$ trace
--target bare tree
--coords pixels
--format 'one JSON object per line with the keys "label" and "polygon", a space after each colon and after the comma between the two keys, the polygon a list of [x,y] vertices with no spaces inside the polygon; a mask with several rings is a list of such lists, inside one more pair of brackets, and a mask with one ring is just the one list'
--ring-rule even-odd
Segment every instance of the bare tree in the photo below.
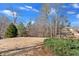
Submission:
{"label": "bare tree", "polygon": [[7,27],[9,23],[9,19],[4,15],[0,15],[0,37],[3,38],[4,38],[4,35]]}
{"label": "bare tree", "polygon": [[30,20],[27,24],[26,28],[27,34],[27,36],[33,36],[32,33],[33,31],[32,30],[33,26],[32,28],[32,23],[31,18]]}
{"label": "bare tree", "polygon": [[[67,17],[64,15],[62,16],[63,13],[62,10],[60,10],[59,6],[62,4],[49,4],[45,3],[47,4],[42,4],[42,8],[41,8],[39,16],[38,15],[37,19],[34,24],[30,24],[32,25],[28,27],[30,28],[28,28],[30,32],[30,35],[34,36],[45,37],[55,37],[59,36],[60,37],[61,36],[61,32],[63,28],[69,26]],[[52,14],[54,15],[50,15],[51,9],[52,8],[56,9],[55,10],[55,15],[53,12]],[[59,14],[60,11],[61,14]]]}
{"label": "bare tree", "polygon": [[[12,8],[9,4],[7,9],[6,7],[6,9],[11,11],[12,13],[13,20],[13,24],[17,25],[16,24],[17,18],[18,16],[16,12],[13,8],[13,6]],[[17,10],[17,9],[16,8],[16,10]]]}
{"label": "bare tree", "polygon": [[37,22],[36,20],[36,25],[35,26],[37,30],[38,36],[44,36],[44,37],[48,36],[48,26],[49,24],[48,23],[49,19],[48,21],[49,16],[50,8],[49,9],[50,4],[42,4],[42,8],[38,17]]}
{"label": "bare tree", "polygon": [[64,10],[60,9],[61,4],[52,4],[52,8],[55,9],[55,13],[51,18],[50,25],[51,37],[53,36],[54,37],[60,36],[59,37],[61,36],[61,32],[63,28],[68,27],[70,25],[66,16],[64,14],[63,16],[63,11]]}

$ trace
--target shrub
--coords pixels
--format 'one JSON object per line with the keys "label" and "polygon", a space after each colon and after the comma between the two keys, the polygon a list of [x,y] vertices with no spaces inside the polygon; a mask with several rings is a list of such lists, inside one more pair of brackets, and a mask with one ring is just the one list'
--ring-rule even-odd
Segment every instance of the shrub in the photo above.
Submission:
{"label": "shrub", "polygon": [[16,27],[12,22],[8,27],[5,33],[5,37],[9,38],[16,37],[18,32]]}
{"label": "shrub", "polygon": [[23,23],[21,23],[17,26],[18,32],[18,36],[22,37],[26,37],[27,35],[26,29]]}
{"label": "shrub", "polygon": [[66,56],[77,55],[79,56],[79,40],[73,39],[64,39],[52,38],[53,39],[48,39],[44,41],[44,45],[45,47],[50,49],[52,52],[53,53],[56,55]]}

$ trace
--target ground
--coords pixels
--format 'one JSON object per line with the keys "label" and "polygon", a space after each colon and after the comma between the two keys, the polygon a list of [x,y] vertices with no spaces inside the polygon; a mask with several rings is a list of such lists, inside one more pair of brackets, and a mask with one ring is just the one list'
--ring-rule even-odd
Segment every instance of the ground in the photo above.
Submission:
{"label": "ground", "polygon": [[[21,48],[33,46],[42,44],[45,38],[35,37],[19,37],[15,38],[9,38],[0,40],[0,52],[3,51],[8,51],[9,50]],[[41,47],[42,48],[38,47],[38,50],[36,46],[36,48],[31,50],[27,49],[30,51],[28,51],[25,49],[21,50],[17,51],[19,50],[15,51],[17,50],[10,52],[3,53],[0,55],[30,55],[28,54],[33,55],[46,55],[44,54],[49,55],[50,55],[47,50]]]}

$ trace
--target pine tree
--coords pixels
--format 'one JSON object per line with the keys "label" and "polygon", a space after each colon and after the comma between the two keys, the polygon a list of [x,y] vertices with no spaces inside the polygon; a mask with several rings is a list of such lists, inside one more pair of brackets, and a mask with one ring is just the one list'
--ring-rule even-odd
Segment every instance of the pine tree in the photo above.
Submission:
{"label": "pine tree", "polygon": [[18,31],[16,27],[12,22],[7,29],[5,33],[5,37],[9,38],[16,37],[18,33]]}

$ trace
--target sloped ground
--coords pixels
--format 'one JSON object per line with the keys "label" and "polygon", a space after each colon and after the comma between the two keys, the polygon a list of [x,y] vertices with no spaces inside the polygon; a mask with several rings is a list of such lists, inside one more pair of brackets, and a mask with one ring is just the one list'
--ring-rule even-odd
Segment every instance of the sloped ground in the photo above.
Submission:
{"label": "sloped ground", "polygon": [[29,48],[27,52],[27,49],[23,49],[18,51],[17,49],[16,51],[17,48],[22,48],[31,46],[38,45],[42,43],[43,43],[43,42],[45,38],[35,37],[18,37],[16,38],[9,38],[1,40],[0,41],[0,52],[1,52],[2,51],[7,51],[13,49],[14,49],[16,50],[4,53],[1,54],[1,53],[0,54],[1,55],[5,55],[16,56],[14,55],[18,56],[17,55],[23,56],[21,55],[25,56],[30,55],[34,56],[45,55],[51,55],[48,51],[48,50],[43,48],[41,44],[41,47],[32,49],[30,51]]}

